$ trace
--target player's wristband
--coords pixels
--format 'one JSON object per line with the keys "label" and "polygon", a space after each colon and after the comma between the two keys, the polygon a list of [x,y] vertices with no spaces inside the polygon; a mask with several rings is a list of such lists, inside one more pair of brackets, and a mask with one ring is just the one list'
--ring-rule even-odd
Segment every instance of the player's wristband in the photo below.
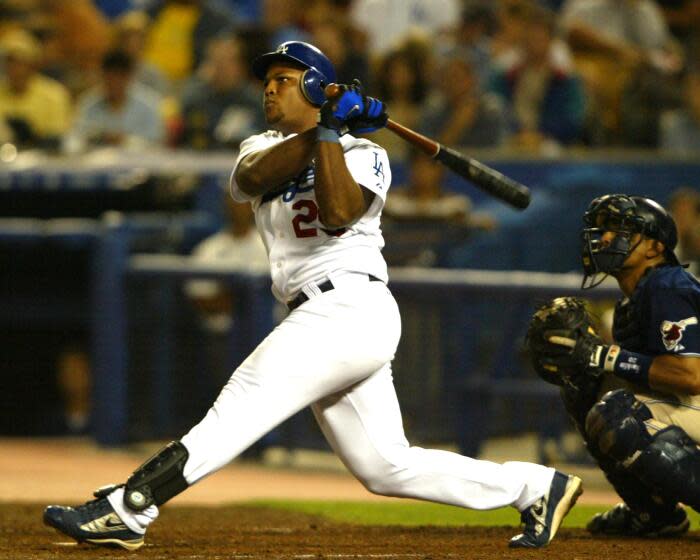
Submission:
{"label": "player's wristband", "polygon": [[323,142],[330,142],[339,143],[339,138],[340,134],[339,131],[325,127],[321,125],[317,125],[317,140]]}
{"label": "player's wristband", "polygon": [[652,357],[626,350],[616,345],[601,346],[603,361],[601,365],[605,371],[610,372],[619,377],[644,386],[649,386],[649,372],[653,359]]}

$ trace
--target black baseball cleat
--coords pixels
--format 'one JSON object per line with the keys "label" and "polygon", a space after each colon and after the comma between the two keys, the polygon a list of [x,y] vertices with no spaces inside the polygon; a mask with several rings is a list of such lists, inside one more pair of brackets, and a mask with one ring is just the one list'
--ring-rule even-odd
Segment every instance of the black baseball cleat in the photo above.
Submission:
{"label": "black baseball cleat", "polygon": [[120,547],[132,551],[141,547],[144,543],[144,537],[128,528],[114,510],[106,497],[100,497],[75,508],[55,505],[51,505],[46,508],[43,515],[44,523],[73,538],[79,542],[85,542],[97,545],[111,547]]}
{"label": "black baseball cleat", "polygon": [[509,547],[514,548],[538,548],[548,545],[554,537],[563,519],[582,493],[582,480],[578,477],[556,471],[548,492],[531,506],[521,513],[521,521],[524,525],[523,532],[510,540]]}
{"label": "black baseball cleat", "polygon": [[587,525],[587,530],[594,535],[622,536],[656,538],[671,537],[682,535],[688,531],[690,524],[685,510],[678,505],[666,514],[660,515],[652,515],[645,513],[634,512],[625,503],[621,503],[606,512],[595,515]]}

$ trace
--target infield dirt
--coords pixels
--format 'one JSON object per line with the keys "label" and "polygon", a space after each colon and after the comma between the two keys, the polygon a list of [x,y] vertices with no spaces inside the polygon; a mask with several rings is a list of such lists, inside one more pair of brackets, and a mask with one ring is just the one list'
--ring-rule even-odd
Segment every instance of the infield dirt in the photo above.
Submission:
{"label": "infield dirt", "polygon": [[545,554],[548,560],[618,558],[627,560],[684,559],[700,558],[700,532],[694,532],[681,539],[659,541],[594,539],[580,529],[563,529],[546,550],[512,550],[507,547],[508,539],[517,531],[512,527],[481,528],[477,527],[387,527],[359,526],[334,523],[322,518],[286,511],[248,506],[224,507],[165,507],[159,520],[148,533],[146,545],[134,552],[75,544],[70,539],[43,525],[41,519],[43,505],[19,504],[0,504],[0,559],[17,560],[124,558],[157,560],[278,559],[451,559],[540,558]]}

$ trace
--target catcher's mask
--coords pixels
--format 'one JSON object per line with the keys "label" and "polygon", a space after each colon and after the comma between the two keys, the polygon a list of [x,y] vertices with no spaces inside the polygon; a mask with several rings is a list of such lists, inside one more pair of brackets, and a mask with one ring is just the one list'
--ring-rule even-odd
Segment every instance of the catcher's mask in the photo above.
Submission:
{"label": "catcher's mask", "polygon": [[[583,218],[585,226],[582,232],[582,259],[584,274],[582,289],[592,288],[598,285],[608,276],[621,270],[629,254],[635,250],[644,237],[657,240],[663,243],[666,262],[671,265],[680,265],[673,251],[677,242],[677,231],[673,219],[659,204],[648,198],[618,194],[602,196],[593,200]],[[612,232],[616,236],[608,243],[604,243],[602,238],[605,232]],[[632,246],[632,239],[635,234],[641,234],[638,241]]]}

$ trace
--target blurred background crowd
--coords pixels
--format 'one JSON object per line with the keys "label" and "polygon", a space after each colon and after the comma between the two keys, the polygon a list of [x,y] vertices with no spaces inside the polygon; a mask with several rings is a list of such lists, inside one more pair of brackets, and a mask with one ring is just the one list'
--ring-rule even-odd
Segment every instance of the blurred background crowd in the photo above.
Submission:
{"label": "blurred background crowd", "polygon": [[[341,82],[359,78],[368,92],[386,101],[395,119],[452,145],[520,150],[543,155],[555,154],[564,147],[645,147],[683,154],[700,153],[700,0],[64,0],[4,0],[0,7],[0,77],[0,141],[12,141],[16,146],[74,153],[102,145],[139,149],[164,146],[206,150],[235,148],[242,138],[264,127],[259,108],[261,85],[249,75],[250,59],[286,40],[304,40],[318,45],[336,64]],[[379,135],[395,159],[407,158],[406,147],[389,135]]]}

